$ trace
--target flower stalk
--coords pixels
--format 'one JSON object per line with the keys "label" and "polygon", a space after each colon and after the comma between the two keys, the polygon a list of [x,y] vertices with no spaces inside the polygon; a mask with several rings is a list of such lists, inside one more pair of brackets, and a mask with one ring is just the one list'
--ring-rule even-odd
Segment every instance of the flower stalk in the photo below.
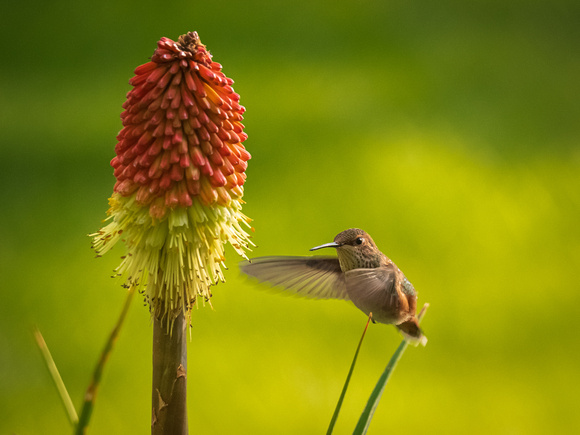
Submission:
{"label": "flower stalk", "polygon": [[155,318],[153,328],[153,355],[152,410],[151,433],[155,435],[172,434],[181,434],[186,435],[188,431],[187,410],[186,406],[187,372],[186,319],[182,312],[174,321],[172,331],[168,332],[166,327],[160,319]]}

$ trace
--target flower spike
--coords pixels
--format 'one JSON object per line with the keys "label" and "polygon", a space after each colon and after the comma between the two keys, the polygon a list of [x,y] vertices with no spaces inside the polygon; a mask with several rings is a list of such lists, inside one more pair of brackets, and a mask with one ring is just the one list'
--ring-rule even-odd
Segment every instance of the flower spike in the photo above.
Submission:
{"label": "flower spike", "polygon": [[200,296],[204,302],[211,299],[211,286],[223,280],[224,244],[229,243],[242,258],[252,244],[243,226],[249,228],[250,219],[241,212],[245,172],[250,155],[242,144],[247,139],[242,121],[245,108],[239,104],[239,96],[231,86],[233,81],[222,73],[220,64],[212,61],[212,57],[195,32],[189,32],[175,41],[162,37],[150,61],[136,68],[121,116],[123,128],[117,136],[116,155],[111,162],[116,180],[113,193],[109,201],[108,224],[93,236],[93,248],[100,257],[122,239],[128,252],[115,272],[127,278],[129,285],[138,284],[156,317],[170,321],[182,311],[188,314]]}

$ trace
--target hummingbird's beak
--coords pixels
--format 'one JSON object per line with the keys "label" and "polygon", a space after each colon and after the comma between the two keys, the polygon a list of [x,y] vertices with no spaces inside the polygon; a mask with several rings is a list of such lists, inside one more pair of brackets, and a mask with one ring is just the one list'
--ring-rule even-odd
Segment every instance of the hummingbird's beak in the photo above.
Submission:
{"label": "hummingbird's beak", "polygon": [[315,247],[311,248],[310,251],[312,251],[324,248],[336,248],[340,246],[341,245],[335,242],[330,242],[332,243],[328,243]]}

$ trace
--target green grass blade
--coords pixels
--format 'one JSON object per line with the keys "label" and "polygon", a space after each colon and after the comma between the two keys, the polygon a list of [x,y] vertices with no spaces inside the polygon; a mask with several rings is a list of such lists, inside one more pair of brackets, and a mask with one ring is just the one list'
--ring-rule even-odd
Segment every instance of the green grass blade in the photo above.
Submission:
{"label": "green grass blade", "polygon": [[[381,398],[387,383],[398,362],[408,345],[407,341],[403,340],[391,358],[370,396],[366,406],[361,415],[353,433],[353,435],[362,435],[366,434],[372,418]],[[418,320],[421,321],[429,304],[425,304],[423,308],[418,316]]]}
{"label": "green grass blade", "polygon": [[408,345],[406,341],[403,341],[396,350],[389,362],[385,370],[379,379],[360,418],[352,435],[361,435],[366,434],[371,421],[387,383],[388,380],[401,356]]}
{"label": "green grass blade", "polygon": [[39,329],[34,326],[34,336],[53,381],[56,387],[70,422],[74,427],[78,422],[78,417],[71,399],[54,361],[43,337]]}
{"label": "green grass blade", "polygon": [[80,417],[77,424],[75,434],[80,435],[86,433],[93,409],[97,391],[100,383],[104,367],[111,353],[120,331],[134,295],[136,286],[132,285],[128,290],[124,305],[116,324],[107,341],[96,366],[89,386],[86,391]]}
{"label": "green grass blade", "polygon": [[372,317],[372,312],[368,319],[362,335],[358,345],[351,365],[344,385],[329,426],[327,431],[327,435],[332,434],[333,429],[337,419],[351,378],[356,362],[358,355],[360,349],[365,335],[369,324]]}

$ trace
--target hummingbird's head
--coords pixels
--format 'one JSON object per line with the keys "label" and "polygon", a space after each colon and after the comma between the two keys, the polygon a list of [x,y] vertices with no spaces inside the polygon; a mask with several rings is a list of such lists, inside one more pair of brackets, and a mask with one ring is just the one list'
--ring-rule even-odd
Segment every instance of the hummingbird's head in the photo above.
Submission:
{"label": "hummingbird's head", "polygon": [[371,237],[364,230],[353,228],[344,231],[340,233],[334,238],[334,242],[329,243],[312,248],[311,251],[323,248],[332,247],[337,249],[338,258],[343,272],[353,269],[362,268],[375,268],[380,266],[383,255],[377,247]]}

